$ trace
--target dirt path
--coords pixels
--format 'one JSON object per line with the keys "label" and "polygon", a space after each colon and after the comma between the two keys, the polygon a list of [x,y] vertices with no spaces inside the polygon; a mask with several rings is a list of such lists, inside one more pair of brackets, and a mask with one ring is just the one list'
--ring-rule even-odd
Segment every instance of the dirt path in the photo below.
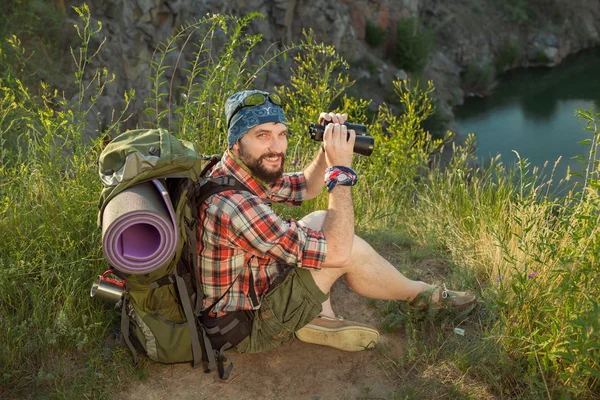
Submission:
{"label": "dirt path", "polygon": [[[381,334],[380,342],[374,349],[360,352],[345,352],[326,347],[303,343],[297,340],[291,340],[271,351],[258,354],[245,354],[231,353],[234,363],[232,375],[227,382],[220,381],[215,373],[206,374],[200,369],[193,369],[189,364],[167,365],[148,363],[149,379],[143,381],[133,380],[125,392],[120,393],[116,398],[154,400],[179,399],[189,400],[204,399],[305,399],[314,400],[345,399],[410,399],[417,398],[430,399],[495,399],[486,383],[473,379],[470,373],[458,367],[452,358],[435,351],[435,356],[429,357],[421,351],[417,357],[409,357],[409,341],[404,333],[386,333],[380,330]],[[389,244],[377,246],[378,251],[393,264],[403,269],[411,278],[439,284],[448,273],[448,262],[417,248],[407,248]],[[333,307],[338,314],[348,319],[377,326],[381,323],[382,315],[376,306],[369,306],[366,299],[352,292],[342,280],[334,285],[331,295]],[[428,326],[431,332],[422,332],[425,336],[430,335],[441,338],[445,349],[457,345],[452,326],[442,327],[437,324]],[[467,340],[466,350],[471,351]]]}
{"label": "dirt path", "polygon": [[[380,343],[376,349],[360,352],[344,352],[331,348],[303,343],[297,340],[292,340],[271,351],[258,354],[245,354],[231,353],[234,363],[232,375],[227,382],[220,381],[215,373],[207,374],[186,364],[165,366],[153,365],[150,369],[150,379],[143,381],[135,381],[126,393],[122,393],[118,398],[155,400],[172,399],[352,399],[360,398],[387,399],[397,386],[400,379],[389,365],[388,357],[395,360],[403,355],[405,339],[396,334],[382,334]],[[348,289],[345,283],[337,283],[332,291],[332,301],[337,312],[345,318],[377,325],[378,319],[376,309],[367,305],[365,300]]]}

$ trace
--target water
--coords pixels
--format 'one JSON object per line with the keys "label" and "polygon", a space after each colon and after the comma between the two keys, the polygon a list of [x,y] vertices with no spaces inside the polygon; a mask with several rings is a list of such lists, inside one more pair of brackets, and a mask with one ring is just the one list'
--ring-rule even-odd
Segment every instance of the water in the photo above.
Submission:
{"label": "water", "polygon": [[456,119],[462,133],[475,133],[477,137],[477,155],[483,164],[490,157],[499,153],[504,164],[513,164],[518,159],[512,150],[516,150],[522,158],[527,158],[533,166],[542,167],[547,160],[549,165],[545,170],[548,175],[554,162],[562,156],[556,170],[555,177],[560,179],[566,176],[568,165],[574,172],[582,172],[584,166],[571,158],[578,155],[588,155],[589,147],[579,144],[582,140],[593,137],[591,132],[584,130],[586,123],[574,114],[577,109],[589,109],[600,110],[600,49],[594,49],[568,58],[555,68],[518,69],[502,76],[494,93],[487,98],[471,98],[466,100],[464,105],[455,110]]}

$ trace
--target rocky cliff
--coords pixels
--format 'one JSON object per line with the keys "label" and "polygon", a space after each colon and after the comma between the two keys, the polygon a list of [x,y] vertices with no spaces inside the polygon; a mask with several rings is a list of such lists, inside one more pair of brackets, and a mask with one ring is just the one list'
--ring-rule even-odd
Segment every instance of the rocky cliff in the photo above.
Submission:
{"label": "rocky cliff", "polygon": [[[135,87],[137,95],[132,110],[138,113],[150,91],[149,62],[157,45],[187,22],[215,13],[243,15],[251,11],[260,11],[266,18],[252,23],[250,31],[263,34],[262,51],[273,43],[299,42],[303,29],[313,28],[316,39],[332,45],[352,64],[351,74],[357,81],[357,93],[374,100],[375,105],[383,101],[392,79],[408,75],[435,81],[439,110],[451,120],[453,106],[461,104],[465,95],[473,94],[463,80],[467,68],[492,66],[500,70],[524,66],[543,65],[552,66],[568,55],[600,43],[600,3],[596,0],[456,0],[450,1],[432,0],[173,0],[88,0],[93,19],[102,22],[107,40],[91,67],[106,67],[117,75],[117,82],[97,102],[95,110],[101,117],[98,122],[90,121],[90,134],[108,123],[112,109],[122,107],[122,92]],[[394,52],[398,52],[396,28],[400,21],[411,18],[418,20],[420,29],[432,34],[433,42],[422,71],[402,71],[392,61]],[[286,68],[270,70],[265,89],[284,83],[288,73]],[[71,29],[78,17],[68,13],[65,29]],[[369,35],[376,31],[382,43],[377,46]],[[60,4],[67,10],[69,5],[60,0]]]}

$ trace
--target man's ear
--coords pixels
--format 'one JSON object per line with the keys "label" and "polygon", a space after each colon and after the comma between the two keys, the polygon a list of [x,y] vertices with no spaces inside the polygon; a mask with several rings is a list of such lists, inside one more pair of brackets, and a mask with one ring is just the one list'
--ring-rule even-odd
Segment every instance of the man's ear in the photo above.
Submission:
{"label": "man's ear", "polygon": [[232,151],[234,155],[238,156],[239,148],[239,140],[231,147],[231,151]]}

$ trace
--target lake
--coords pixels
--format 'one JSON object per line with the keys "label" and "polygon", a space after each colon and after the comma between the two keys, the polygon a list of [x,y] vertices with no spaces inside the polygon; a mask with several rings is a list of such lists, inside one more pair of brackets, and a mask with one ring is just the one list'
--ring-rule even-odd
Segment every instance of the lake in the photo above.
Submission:
{"label": "lake", "polygon": [[562,157],[555,174],[555,178],[565,178],[568,165],[572,171],[582,172],[584,166],[571,158],[578,155],[588,155],[589,147],[577,143],[592,136],[591,132],[584,130],[586,123],[575,115],[576,109],[589,109],[600,110],[600,47],[568,57],[559,65],[553,68],[534,68],[513,70],[501,76],[493,94],[485,98],[468,98],[463,105],[455,109],[456,120],[462,134],[475,133],[477,137],[477,155],[483,164],[490,156],[500,154],[505,165],[513,164],[518,159],[512,150],[516,150],[523,158],[528,158],[532,165],[542,167],[548,161],[547,174],[557,158]]}

